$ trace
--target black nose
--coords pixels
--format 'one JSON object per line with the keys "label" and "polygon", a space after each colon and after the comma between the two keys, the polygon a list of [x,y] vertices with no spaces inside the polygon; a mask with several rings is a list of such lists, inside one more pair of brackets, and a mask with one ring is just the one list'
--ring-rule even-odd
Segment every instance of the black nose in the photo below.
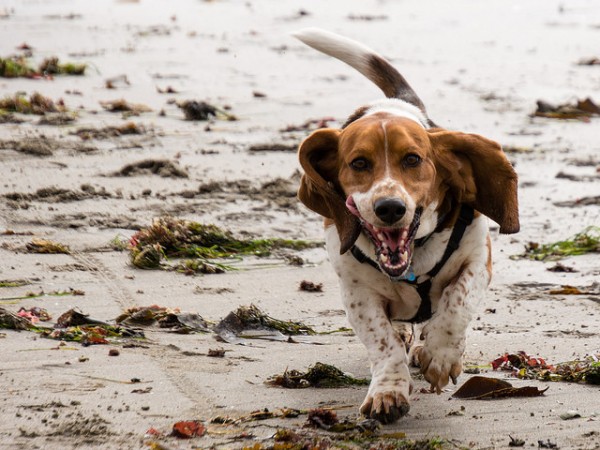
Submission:
{"label": "black nose", "polygon": [[404,216],[406,211],[406,206],[403,201],[393,198],[382,198],[384,199],[377,200],[374,205],[374,211],[377,217],[381,220],[387,224],[392,224],[396,222]]}

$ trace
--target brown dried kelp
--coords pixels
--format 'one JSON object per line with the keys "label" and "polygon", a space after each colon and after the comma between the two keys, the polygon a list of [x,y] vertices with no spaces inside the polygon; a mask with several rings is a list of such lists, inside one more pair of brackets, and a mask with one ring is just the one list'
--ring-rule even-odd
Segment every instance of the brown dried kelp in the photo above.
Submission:
{"label": "brown dried kelp", "polygon": [[292,249],[299,250],[316,247],[317,244],[303,241],[280,239],[237,239],[231,233],[211,224],[206,224],[167,217],[154,219],[152,225],[139,231],[130,240],[130,254],[132,263],[137,267],[147,269],[158,269],[165,258],[196,258],[200,263],[218,267],[224,270],[228,267],[211,260],[232,258],[247,255],[262,257],[268,256],[278,249]]}
{"label": "brown dried kelp", "polygon": [[346,374],[339,369],[331,365],[317,362],[305,372],[294,370],[285,370],[283,374],[270,377],[266,382],[269,385],[293,389],[312,387],[321,388],[337,388],[346,386],[361,385],[368,385],[370,380],[364,379],[358,379]]}

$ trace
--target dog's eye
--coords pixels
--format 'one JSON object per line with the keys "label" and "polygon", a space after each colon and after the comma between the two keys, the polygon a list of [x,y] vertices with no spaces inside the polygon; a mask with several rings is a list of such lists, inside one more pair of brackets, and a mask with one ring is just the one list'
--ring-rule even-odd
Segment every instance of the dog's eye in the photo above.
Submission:
{"label": "dog's eye", "polygon": [[350,165],[351,168],[357,171],[362,171],[366,170],[370,168],[370,164],[368,160],[362,157],[358,157],[351,162]]}
{"label": "dog's eye", "polygon": [[406,167],[415,167],[421,163],[422,159],[419,155],[415,154],[409,154],[404,157],[403,161],[403,165]]}

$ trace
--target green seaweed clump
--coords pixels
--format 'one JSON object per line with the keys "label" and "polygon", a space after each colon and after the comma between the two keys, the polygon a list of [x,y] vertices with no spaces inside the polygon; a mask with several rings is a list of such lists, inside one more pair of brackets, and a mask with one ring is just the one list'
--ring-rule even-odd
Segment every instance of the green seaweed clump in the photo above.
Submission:
{"label": "green seaweed clump", "polygon": [[29,78],[35,76],[36,72],[33,68],[29,66],[25,58],[23,57],[15,57],[1,58],[0,56],[0,77],[9,78],[13,78],[24,77]]}
{"label": "green seaweed clump", "polygon": [[149,227],[142,229],[132,236],[130,243],[130,252],[132,264],[137,267],[145,269],[156,269],[161,267],[162,260],[166,258],[192,258],[200,260],[197,265],[187,262],[178,270],[188,273],[192,272],[217,273],[230,267],[218,264],[210,260],[237,258],[250,255],[260,257],[270,256],[274,250],[285,248],[299,250],[314,247],[319,244],[303,241],[279,239],[237,239],[230,232],[211,224],[206,224],[169,217],[162,217],[154,220]]}
{"label": "green seaweed clump", "polygon": [[79,76],[84,75],[87,65],[85,64],[67,63],[61,64],[58,57],[51,57],[44,60],[40,65],[39,70],[42,74],[47,75],[72,75]]}
{"label": "green seaweed clump", "polygon": [[582,255],[587,253],[600,252],[600,227],[596,226],[589,226],[582,231],[565,240],[547,244],[529,243],[525,250],[525,253],[512,258],[526,258],[540,261],[549,260],[558,260],[570,256]]}
{"label": "green seaweed clump", "polygon": [[303,372],[296,370],[285,370],[284,374],[271,376],[266,382],[267,384],[291,389],[295,389],[311,387],[322,388],[336,388],[348,386],[363,385],[368,385],[370,380],[364,379],[358,379],[346,374],[339,369],[331,365],[318,362],[309,368],[307,372]]}

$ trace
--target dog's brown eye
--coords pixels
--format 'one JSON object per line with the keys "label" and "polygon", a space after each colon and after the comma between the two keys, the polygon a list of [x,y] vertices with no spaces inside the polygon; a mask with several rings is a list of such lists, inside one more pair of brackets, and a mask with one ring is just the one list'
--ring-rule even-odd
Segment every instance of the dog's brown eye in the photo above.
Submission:
{"label": "dog's brown eye", "polygon": [[365,158],[361,157],[355,159],[350,163],[350,167],[355,170],[358,171],[362,171],[366,170],[370,167],[370,163]]}
{"label": "dog's brown eye", "polygon": [[415,167],[419,164],[420,164],[422,160],[420,156],[416,154],[409,154],[404,157],[403,162],[404,166],[409,167]]}

